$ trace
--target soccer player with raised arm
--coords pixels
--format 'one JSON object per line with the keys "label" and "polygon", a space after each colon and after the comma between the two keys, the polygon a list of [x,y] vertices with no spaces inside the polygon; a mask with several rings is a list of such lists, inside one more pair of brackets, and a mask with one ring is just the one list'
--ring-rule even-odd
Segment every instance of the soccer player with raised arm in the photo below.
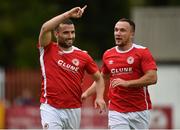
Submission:
{"label": "soccer player with raised arm", "polygon": [[[100,108],[100,113],[105,109],[106,105],[103,98],[104,88],[104,82],[102,77],[95,62],[88,53],[72,45],[75,38],[75,27],[70,18],[80,18],[85,10],[86,6],[82,7],[84,8],[76,7],[51,19],[43,24],[40,31],[39,37],[39,41],[38,46],[40,54],[40,61],[42,76],[42,85],[40,101],[41,103],[40,109],[41,117],[41,121],[43,129],[79,129],[80,125],[81,114],[82,98],[82,82],[85,72],[89,73],[92,77],[95,82],[96,92],[97,93],[95,102],[95,106]],[[52,31],[57,40],[56,42],[52,41]]]}

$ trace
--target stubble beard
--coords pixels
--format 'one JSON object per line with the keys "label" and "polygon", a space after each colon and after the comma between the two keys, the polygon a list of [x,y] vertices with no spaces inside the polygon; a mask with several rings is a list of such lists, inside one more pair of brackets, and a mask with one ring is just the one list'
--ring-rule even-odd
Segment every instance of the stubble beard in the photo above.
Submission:
{"label": "stubble beard", "polygon": [[60,47],[68,49],[68,48],[72,47],[73,43],[74,40],[70,41],[72,42],[68,41],[62,41],[64,42],[58,41],[58,43]]}
{"label": "stubble beard", "polygon": [[68,49],[68,48],[72,47],[72,43],[67,43],[69,44],[65,43],[58,43],[60,47]]}
{"label": "stubble beard", "polygon": [[126,44],[122,41],[115,41],[117,46],[122,47]]}

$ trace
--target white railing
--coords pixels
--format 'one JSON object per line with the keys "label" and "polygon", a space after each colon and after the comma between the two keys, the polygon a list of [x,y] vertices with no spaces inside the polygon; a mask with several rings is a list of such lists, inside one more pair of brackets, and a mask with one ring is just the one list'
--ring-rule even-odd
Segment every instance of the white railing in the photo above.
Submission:
{"label": "white railing", "polygon": [[0,68],[0,101],[4,101],[5,99],[5,74],[4,69]]}

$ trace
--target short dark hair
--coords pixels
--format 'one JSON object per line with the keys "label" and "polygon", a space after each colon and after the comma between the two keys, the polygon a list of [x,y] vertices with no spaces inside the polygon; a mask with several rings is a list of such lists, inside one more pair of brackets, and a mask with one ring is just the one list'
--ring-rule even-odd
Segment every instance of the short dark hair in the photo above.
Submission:
{"label": "short dark hair", "polygon": [[70,19],[66,19],[62,21],[58,26],[56,26],[54,30],[57,31],[58,31],[59,27],[60,24],[66,24],[70,25],[73,24],[72,20]]}
{"label": "short dark hair", "polygon": [[135,32],[135,23],[131,20],[126,18],[122,18],[117,22],[121,21],[124,22],[122,21],[127,22],[128,22],[132,28],[132,31]]}
{"label": "short dark hair", "polygon": [[64,20],[59,24],[73,24],[72,20],[70,19],[66,19]]}

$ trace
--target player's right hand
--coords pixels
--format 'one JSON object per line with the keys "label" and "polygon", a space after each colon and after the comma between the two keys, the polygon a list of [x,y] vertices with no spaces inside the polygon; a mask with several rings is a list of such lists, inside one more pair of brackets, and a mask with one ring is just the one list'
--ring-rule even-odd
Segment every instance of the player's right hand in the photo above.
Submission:
{"label": "player's right hand", "polygon": [[80,18],[84,12],[84,11],[87,7],[87,6],[86,4],[83,8],[77,7],[72,8],[70,11],[68,11],[70,17],[73,18]]}

